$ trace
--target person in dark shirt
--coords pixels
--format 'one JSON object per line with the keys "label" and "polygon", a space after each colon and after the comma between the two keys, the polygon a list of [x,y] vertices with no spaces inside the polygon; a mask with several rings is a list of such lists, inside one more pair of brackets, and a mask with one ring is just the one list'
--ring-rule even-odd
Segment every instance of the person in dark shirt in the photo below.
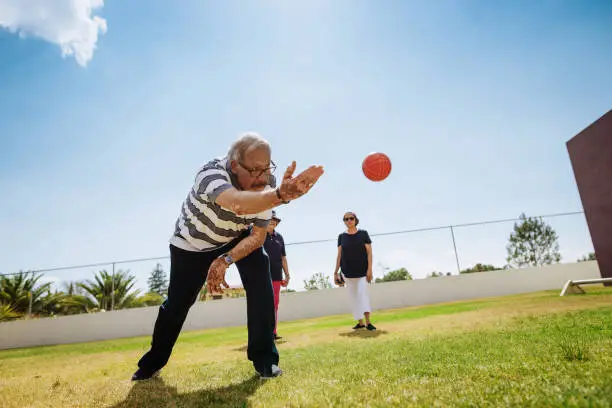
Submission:
{"label": "person in dark shirt", "polygon": [[[275,340],[283,338],[277,334],[278,309],[281,286],[287,286],[290,279],[288,264],[283,236],[275,230],[276,226],[280,223],[281,219],[277,217],[276,213],[273,209],[272,214],[272,218],[267,228],[267,235],[264,244],[264,248],[269,257],[271,278],[272,280],[274,296],[274,308],[276,317],[274,329],[274,336]],[[283,281],[283,272],[284,271],[285,278]]]}
{"label": "person in dark shirt", "polygon": [[334,282],[341,287],[345,282],[349,292],[353,316],[358,322],[352,329],[366,328],[370,330],[377,330],[370,320],[371,310],[367,284],[373,280],[372,269],[372,255],[371,240],[366,230],[357,228],[359,221],[355,213],[347,211],[342,218],[348,230],[339,235],[337,244],[338,248],[336,266],[334,274]]}

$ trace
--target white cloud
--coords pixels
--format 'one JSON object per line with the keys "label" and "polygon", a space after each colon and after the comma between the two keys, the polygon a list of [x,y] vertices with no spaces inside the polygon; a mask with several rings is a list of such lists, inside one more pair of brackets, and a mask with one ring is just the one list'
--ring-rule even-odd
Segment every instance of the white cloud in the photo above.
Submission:
{"label": "white cloud", "polygon": [[95,9],[103,7],[105,0],[0,0],[0,26],[23,37],[36,37],[57,45],[61,48],[63,58],[64,57],[73,55],[78,64],[84,67],[92,59],[98,38],[98,34],[104,34],[107,29],[106,20],[98,16],[92,15]]}

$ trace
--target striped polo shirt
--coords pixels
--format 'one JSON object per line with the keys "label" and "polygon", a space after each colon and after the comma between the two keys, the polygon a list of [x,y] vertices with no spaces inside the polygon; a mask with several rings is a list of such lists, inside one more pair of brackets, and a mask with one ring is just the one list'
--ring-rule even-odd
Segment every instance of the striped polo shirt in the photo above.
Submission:
{"label": "striped polo shirt", "polygon": [[235,177],[231,172],[227,157],[213,159],[203,166],[196,174],[193,186],[182,205],[181,212],[176,222],[174,233],[170,239],[171,244],[185,250],[192,251],[210,251],[221,247],[238,237],[251,225],[266,228],[273,214],[271,209],[257,214],[237,215],[230,210],[222,207],[215,203],[216,197],[222,192],[232,187],[240,189]]}

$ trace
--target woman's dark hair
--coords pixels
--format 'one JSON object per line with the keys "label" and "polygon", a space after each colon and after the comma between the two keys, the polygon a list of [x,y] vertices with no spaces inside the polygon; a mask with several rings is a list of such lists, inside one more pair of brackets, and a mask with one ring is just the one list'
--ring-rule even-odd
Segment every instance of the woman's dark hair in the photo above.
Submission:
{"label": "woman's dark hair", "polygon": [[359,223],[359,219],[355,213],[351,211],[349,211],[345,212],[345,216],[350,214],[351,215],[355,217],[355,225],[356,227]]}

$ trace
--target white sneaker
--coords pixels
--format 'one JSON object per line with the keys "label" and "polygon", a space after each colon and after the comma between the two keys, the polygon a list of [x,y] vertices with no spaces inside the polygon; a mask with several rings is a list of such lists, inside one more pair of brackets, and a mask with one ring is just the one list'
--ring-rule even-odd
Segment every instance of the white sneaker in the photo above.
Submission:
{"label": "white sneaker", "polygon": [[267,369],[262,372],[257,371],[257,374],[262,378],[266,378],[264,379],[277,377],[283,374],[282,370],[275,364],[271,365],[270,369]]}

